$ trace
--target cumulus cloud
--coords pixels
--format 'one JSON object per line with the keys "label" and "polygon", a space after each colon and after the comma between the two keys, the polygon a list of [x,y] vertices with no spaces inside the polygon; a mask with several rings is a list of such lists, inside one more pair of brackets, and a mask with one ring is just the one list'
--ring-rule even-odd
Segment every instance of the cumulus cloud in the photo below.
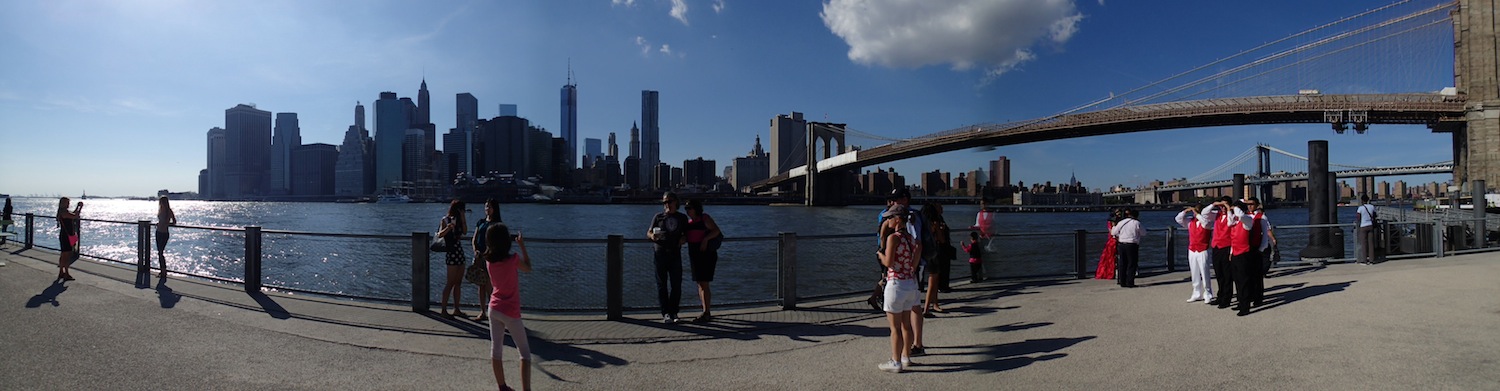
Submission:
{"label": "cumulus cloud", "polygon": [[687,13],[688,9],[685,0],[671,0],[672,6],[669,14],[674,18],[679,20],[685,25],[689,24],[687,17]]}
{"label": "cumulus cloud", "polygon": [[671,55],[673,53],[672,52],[669,45],[668,44],[664,44],[660,47],[659,51],[667,55]]}
{"label": "cumulus cloud", "polygon": [[1034,48],[1040,45],[1062,45],[1077,32],[1082,17],[1072,0],[958,0],[936,1],[874,0],[829,0],[820,14],[826,26],[849,45],[848,58],[856,63],[899,68],[912,68],[947,63],[952,69],[962,71],[978,68],[984,70],[986,82],[1036,58]]}
{"label": "cumulus cloud", "polygon": [[636,36],[634,42],[640,49],[642,56],[648,56],[651,48],[650,42],[641,36]]}
{"label": "cumulus cloud", "polygon": [[623,5],[628,7],[634,5],[634,0],[611,0],[611,5]]}
{"label": "cumulus cloud", "polygon": [[721,13],[726,5],[724,0],[715,0],[712,4],[712,8],[716,14]]}

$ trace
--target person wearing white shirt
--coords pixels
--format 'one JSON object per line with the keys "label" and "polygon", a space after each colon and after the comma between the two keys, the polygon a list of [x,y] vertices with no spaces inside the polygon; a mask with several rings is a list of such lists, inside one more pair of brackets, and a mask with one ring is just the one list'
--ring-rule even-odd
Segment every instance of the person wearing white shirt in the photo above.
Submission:
{"label": "person wearing white shirt", "polygon": [[1375,241],[1374,230],[1375,210],[1374,206],[1370,204],[1368,195],[1361,195],[1361,204],[1357,210],[1359,218],[1359,225],[1357,229],[1357,237],[1358,246],[1356,256],[1357,263],[1365,265],[1371,265],[1375,259],[1374,245]]}
{"label": "person wearing white shirt", "polygon": [[1214,300],[1211,272],[1211,266],[1208,252],[1211,240],[1213,218],[1206,214],[1201,212],[1202,206],[1191,206],[1178,213],[1174,220],[1182,227],[1188,231],[1188,260],[1193,291],[1187,302],[1193,302],[1201,300],[1209,302]]}
{"label": "person wearing white shirt", "polygon": [[1127,217],[1119,222],[1111,229],[1111,233],[1118,241],[1117,275],[1120,287],[1131,288],[1136,287],[1134,280],[1139,260],[1139,244],[1145,233],[1138,218],[1139,214],[1133,209],[1126,209]]}

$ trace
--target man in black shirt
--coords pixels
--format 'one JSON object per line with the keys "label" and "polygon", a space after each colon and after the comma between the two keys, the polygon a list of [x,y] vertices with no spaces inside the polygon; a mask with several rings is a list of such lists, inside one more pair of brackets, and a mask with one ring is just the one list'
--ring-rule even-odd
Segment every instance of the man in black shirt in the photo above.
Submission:
{"label": "man in black shirt", "polygon": [[680,201],[674,192],[666,192],[661,199],[664,211],[655,215],[648,230],[647,237],[655,244],[654,263],[658,296],[664,323],[673,324],[682,322],[678,316],[681,297],[682,263],[682,246],[686,240],[684,233],[688,222],[685,215],[677,211]]}

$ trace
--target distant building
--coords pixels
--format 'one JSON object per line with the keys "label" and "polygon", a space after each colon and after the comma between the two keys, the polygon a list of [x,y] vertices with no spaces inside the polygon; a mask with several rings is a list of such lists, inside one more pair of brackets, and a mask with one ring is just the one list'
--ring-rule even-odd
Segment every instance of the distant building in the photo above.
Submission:
{"label": "distant building", "polygon": [[948,190],[949,174],[939,170],[935,170],[931,172],[922,173],[920,177],[920,186],[926,191],[928,196],[935,196],[939,193]]}
{"label": "distant building", "polygon": [[276,113],[271,145],[270,178],[270,186],[269,193],[275,195],[283,195],[290,194],[292,181],[291,174],[294,168],[292,161],[292,152],[301,146],[300,128],[297,113],[285,112],[283,113]]}
{"label": "distant building", "polygon": [[427,152],[423,129],[415,128],[407,129],[402,145],[402,181],[411,182],[429,179],[424,174],[422,169],[426,160]]}
{"label": "distant building", "polygon": [[199,192],[204,199],[221,199],[226,197],[225,191],[228,168],[228,155],[227,132],[224,128],[214,127],[207,132],[207,167],[203,173],[203,177]]}
{"label": "distant building", "polygon": [[376,148],[374,152],[375,166],[375,185],[377,189],[393,186],[403,180],[403,143],[411,123],[410,112],[394,92],[382,92],[375,104],[375,132],[374,139]]}
{"label": "distant building", "polygon": [[595,138],[584,138],[584,159],[582,163],[582,167],[591,167],[602,161],[605,155],[603,149],[602,140]]}
{"label": "distant building", "polygon": [[335,194],[336,172],[336,166],[339,155],[338,149],[335,145],[316,143],[301,146],[293,151],[293,157],[291,167],[293,166],[291,194],[295,196],[326,196]]}
{"label": "distant building", "polygon": [[802,166],[806,164],[807,155],[806,151],[807,137],[806,123],[801,112],[793,112],[789,115],[778,115],[770,120],[770,174],[773,176],[787,173],[791,168]]}
{"label": "distant building", "polygon": [[1006,156],[1000,156],[998,159],[990,162],[990,169],[989,186],[994,187],[1003,187],[1015,184],[1011,180],[1011,163]]}
{"label": "distant building", "polygon": [[461,171],[473,174],[472,160],[474,131],[478,120],[478,100],[471,93],[458,93],[456,97],[456,110],[455,127],[463,140],[459,150],[450,149],[446,138],[444,144],[444,152],[455,156],[449,159],[451,163],[456,163],[456,167],[450,167],[449,171]]}
{"label": "distant building", "polygon": [[226,161],[223,194],[221,198],[240,199],[261,197],[267,195],[269,184],[269,174],[271,156],[270,148],[272,121],[271,113],[248,105],[241,104],[226,110],[225,129]]}
{"label": "distant building", "polygon": [[684,160],[682,168],[682,179],[680,183],[686,186],[693,186],[710,187],[718,182],[718,178],[716,174],[717,166],[715,160],[706,160],[701,157],[690,160]]}
{"label": "distant building", "polygon": [[[338,149],[338,157],[335,165],[334,182],[334,194],[339,196],[350,197],[366,196],[374,193],[374,187],[369,174],[373,171],[371,155],[372,151],[368,148],[372,143],[368,135],[368,131],[356,125],[352,125],[345,133],[343,141]],[[362,113],[362,106],[360,106],[358,112]]]}
{"label": "distant building", "polygon": [[640,125],[641,141],[641,150],[639,155],[643,169],[642,179],[649,182],[653,180],[650,169],[661,163],[660,156],[659,97],[659,91],[643,90],[641,94],[641,121]]}
{"label": "distant building", "polygon": [[757,135],[754,146],[746,156],[734,158],[730,167],[733,174],[729,178],[734,190],[742,192],[750,192],[750,184],[770,178],[770,157],[762,148],[759,135]]}
{"label": "distant building", "polygon": [[474,167],[476,175],[486,175],[492,173],[524,175],[526,168],[526,160],[528,130],[533,128],[528,120],[513,116],[502,116],[487,120],[480,120],[476,128],[475,142]]}
{"label": "distant building", "polygon": [[578,156],[577,113],[578,109],[577,104],[578,94],[577,87],[572,80],[571,68],[569,70],[568,81],[561,89],[560,94],[561,98],[560,109],[560,123],[559,136],[566,142],[565,154],[561,157],[564,162],[563,168],[577,168],[576,160]]}
{"label": "distant building", "polygon": [[629,185],[632,189],[638,189],[643,188],[639,185],[640,181],[640,159],[636,156],[630,156],[625,159],[622,169],[624,179],[624,183]]}
{"label": "distant building", "polygon": [[651,173],[649,177],[654,179],[654,180],[649,189],[669,189],[675,187],[675,182],[673,181],[672,172],[673,168],[669,165],[665,163],[659,163],[649,172]]}
{"label": "distant building", "polygon": [[1012,201],[1014,205],[1103,205],[1103,195],[1100,193],[1048,193],[1026,192],[1019,192],[1014,194]]}

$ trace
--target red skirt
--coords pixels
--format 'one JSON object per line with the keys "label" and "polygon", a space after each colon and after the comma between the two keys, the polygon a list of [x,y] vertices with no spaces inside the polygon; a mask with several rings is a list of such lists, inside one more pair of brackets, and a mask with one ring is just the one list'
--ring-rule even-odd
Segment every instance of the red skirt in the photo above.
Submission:
{"label": "red skirt", "polygon": [[1106,244],[1102,254],[1099,259],[1095,279],[1114,279],[1115,275],[1115,267],[1117,240],[1111,236]]}

